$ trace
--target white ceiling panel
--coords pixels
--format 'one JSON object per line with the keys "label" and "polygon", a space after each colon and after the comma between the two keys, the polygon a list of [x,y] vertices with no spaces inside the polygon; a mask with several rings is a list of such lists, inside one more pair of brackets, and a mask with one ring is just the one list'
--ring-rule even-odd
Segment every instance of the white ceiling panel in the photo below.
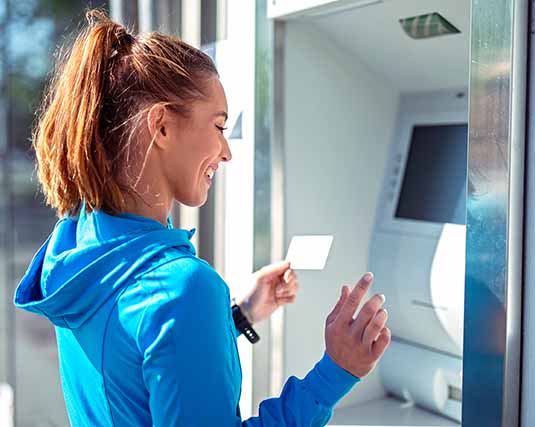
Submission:
{"label": "white ceiling panel", "polygon": [[[348,54],[356,57],[374,72],[382,75],[389,85],[402,91],[412,91],[467,87],[469,75],[469,54],[470,0],[385,0],[379,3],[335,13],[311,16],[303,16],[297,19],[301,22],[306,21],[336,41]],[[460,30],[460,34],[441,36],[435,38],[415,40],[406,35],[399,24],[399,19],[433,12],[438,12]]]}

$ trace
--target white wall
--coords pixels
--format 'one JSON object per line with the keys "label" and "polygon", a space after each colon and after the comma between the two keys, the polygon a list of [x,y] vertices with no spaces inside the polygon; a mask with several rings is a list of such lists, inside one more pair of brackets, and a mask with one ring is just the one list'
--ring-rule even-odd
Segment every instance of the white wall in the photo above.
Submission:
{"label": "white wall", "polygon": [[[287,309],[285,319],[285,375],[303,376],[322,355],[324,348],[323,331],[324,319],[336,301],[342,284],[353,284],[367,269],[368,247],[374,223],[376,208],[387,160],[387,150],[391,141],[399,97],[397,91],[364,66],[357,58],[346,55],[345,50],[314,26],[305,22],[289,21],[286,27],[285,60],[285,135],[285,209],[286,245],[293,234],[334,234],[334,241],[332,251],[325,270],[321,272],[299,272],[301,288],[297,303]],[[376,375],[371,375],[341,402],[341,407],[382,396],[384,392]]]}

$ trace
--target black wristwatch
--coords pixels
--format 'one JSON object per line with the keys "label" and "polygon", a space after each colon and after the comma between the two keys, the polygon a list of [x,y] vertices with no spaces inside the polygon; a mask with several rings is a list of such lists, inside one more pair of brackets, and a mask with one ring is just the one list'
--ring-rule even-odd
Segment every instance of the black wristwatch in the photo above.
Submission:
{"label": "black wristwatch", "polygon": [[244,335],[248,340],[250,342],[254,344],[260,340],[259,336],[253,328],[251,324],[245,316],[238,305],[234,303],[232,306],[232,315],[233,319],[236,329]]}

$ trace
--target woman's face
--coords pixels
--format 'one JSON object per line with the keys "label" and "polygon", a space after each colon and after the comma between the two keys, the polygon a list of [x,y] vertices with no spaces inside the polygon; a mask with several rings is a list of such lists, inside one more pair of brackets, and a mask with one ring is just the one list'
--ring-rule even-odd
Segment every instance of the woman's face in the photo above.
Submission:
{"label": "woman's face", "polygon": [[169,140],[166,149],[162,151],[161,162],[162,172],[168,184],[170,192],[178,202],[190,206],[199,206],[205,203],[215,174],[221,162],[229,161],[232,156],[226,139],[223,132],[227,118],[228,107],[224,90],[218,78],[213,78],[208,82],[206,92],[208,96],[205,100],[194,102],[191,108],[191,112],[187,118],[174,114],[172,120],[166,120],[164,130],[165,138]]}

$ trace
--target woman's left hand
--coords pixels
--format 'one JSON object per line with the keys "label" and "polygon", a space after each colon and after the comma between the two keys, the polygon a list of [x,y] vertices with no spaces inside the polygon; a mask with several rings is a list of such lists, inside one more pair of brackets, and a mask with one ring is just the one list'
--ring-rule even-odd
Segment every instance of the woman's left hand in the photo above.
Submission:
{"label": "woman's left hand", "polygon": [[264,267],[254,273],[255,286],[239,305],[242,311],[251,323],[256,323],[269,317],[278,307],[295,301],[298,288],[299,287],[296,274],[290,267],[290,262],[282,261]]}

